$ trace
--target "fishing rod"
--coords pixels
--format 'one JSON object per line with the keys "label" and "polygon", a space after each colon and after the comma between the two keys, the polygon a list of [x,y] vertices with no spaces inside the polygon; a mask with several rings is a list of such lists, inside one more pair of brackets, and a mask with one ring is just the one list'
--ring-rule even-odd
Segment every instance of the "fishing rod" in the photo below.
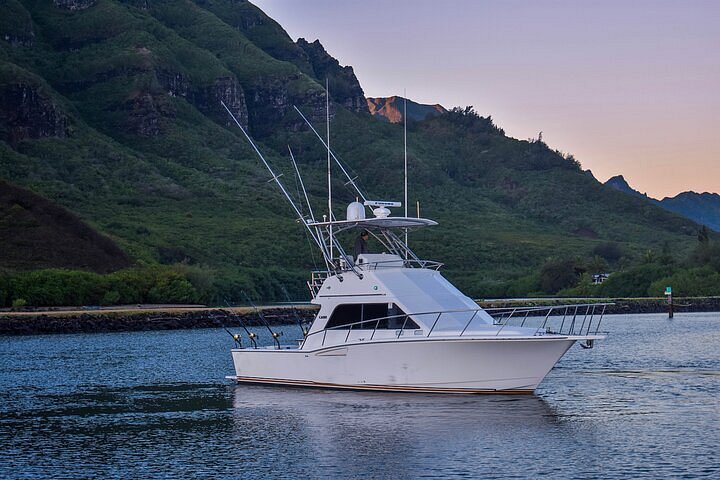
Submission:
{"label": "fishing rod", "polygon": [[289,295],[284,285],[281,285],[281,288],[286,298],[288,303],[290,304],[291,310],[296,321],[302,332],[304,337],[307,337],[309,331],[304,327],[304,323],[297,311],[294,304],[290,299]]}
{"label": "fishing rod", "polygon": [[[234,318],[240,325],[246,333],[248,337],[252,343],[254,349],[257,349],[257,344],[255,339],[257,336],[257,334],[249,331],[241,317],[232,311],[220,310],[224,313],[229,316]],[[231,308],[226,299],[225,304],[230,308]]]}
{"label": "fishing rod", "polygon": [[[223,329],[232,337],[235,343],[237,349],[238,348],[242,348],[242,338],[240,334],[234,334],[227,328],[223,322],[221,317],[216,315],[211,315],[213,319],[218,321]],[[224,310],[219,310],[222,311]]]}
{"label": "fishing rod", "polygon": [[248,303],[253,307],[256,314],[260,320],[262,324],[267,328],[270,333],[276,344],[276,348],[279,349],[281,348],[280,343],[278,339],[282,334],[282,332],[274,332],[271,328],[260,309],[256,306],[245,292],[244,289],[241,293],[244,295]]}

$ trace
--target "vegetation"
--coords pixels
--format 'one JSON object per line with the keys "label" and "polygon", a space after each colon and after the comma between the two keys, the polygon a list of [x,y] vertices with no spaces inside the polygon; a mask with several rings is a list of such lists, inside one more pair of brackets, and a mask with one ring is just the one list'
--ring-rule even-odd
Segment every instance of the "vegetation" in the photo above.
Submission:
{"label": "vegetation", "polygon": [[[568,288],[554,292],[564,296],[637,297],[663,295],[667,286],[671,286],[676,296],[720,296],[720,243],[707,240],[707,231],[702,229],[697,246],[685,257],[675,257],[666,249],[658,255],[649,250],[637,264],[628,265],[618,264],[617,270],[605,281],[599,285],[591,285],[589,281],[583,283],[580,279]],[[600,272],[597,270],[587,270],[587,272]]]}
{"label": "vegetation", "polygon": [[[297,104],[322,130],[324,102],[322,80],[315,78],[305,55],[280,27],[250,4],[227,1],[100,1],[85,10],[62,10],[52,2],[13,1],[0,5],[0,29],[35,32],[31,43],[13,43],[0,39],[0,92],[10,92],[19,85],[36,93],[35,115],[43,119],[43,108],[61,112],[68,124],[62,132],[44,131],[8,142],[12,127],[24,135],[23,125],[0,122],[0,173],[6,180],[28,188],[71,210],[83,221],[114,240],[133,260],[135,267],[108,274],[49,269],[53,264],[38,259],[12,270],[0,260],[0,303],[4,305],[95,304],[186,301],[219,304],[241,301],[243,290],[256,300],[286,300],[280,285],[287,285],[293,299],[306,299],[305,277],[320,261],[239,130],[229,123],[218,99],[231,101],[290,190],[299,195],[286,152],[289,144],[296,155],[316,212],[325,211],[324,149],[291,107]],[[541,141],[520,141],[506,136],[490,117],[482,117],[470,106],[408,126],[411,205],[419,201],[422,216],[437,220],[441,226],[411,233],[410,243],[420,256],[444,261],[446,275],[466,292],[477,297],[514,296],[536,293],[624,291],[650,293],[652,283],[680,273],[681,268],[644,255],[670,244],[676,258],[694,258],[690,284],[717,271],[714,254],[696,249],[697,224],[604,186],[586,173],[572,156],[551,149]],[[366,114],[352,112],[335,103],[333,109],[331,145],[372,197],[394,200],[402,196],[403,127],[377,121]],[[344,205],[355,197],[337,174],[334,179],[336,216],[344,217]],[[588,278],[603,260],[614,273],[601,290],[589,285]],[[0,118],[17,108],[5,103],[12,95],[0,96]],[[716,235],[709,231],[707,245],[714,245]],[[0,235],[0,251],[9,246]]]}

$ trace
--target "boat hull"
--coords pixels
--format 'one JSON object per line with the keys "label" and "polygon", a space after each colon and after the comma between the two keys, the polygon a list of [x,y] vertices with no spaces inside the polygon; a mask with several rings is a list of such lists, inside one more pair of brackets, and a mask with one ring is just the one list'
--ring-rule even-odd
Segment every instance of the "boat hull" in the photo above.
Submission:
{"label": "boat hull", "polygon": [[277,350],[267,349],[236,349],[232,351],[236,372],[235,379],[239,382],[380,391],[454,393],[532,393],[561,357],[580,338],[576,337],[550,337],[546,336],[514,339],[480,338],[431,339],[345,344],[308,351],[300,349]]}

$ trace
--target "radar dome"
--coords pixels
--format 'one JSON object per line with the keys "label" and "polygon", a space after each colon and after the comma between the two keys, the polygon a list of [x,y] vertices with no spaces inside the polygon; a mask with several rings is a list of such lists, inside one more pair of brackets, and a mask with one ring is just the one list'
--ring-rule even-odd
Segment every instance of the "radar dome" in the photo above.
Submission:
{"label": "radar dome", "polygon": [[349,204],[347,208],[347,220],[352,221],[365,220],[365,208],[363,204],[357,201]]}

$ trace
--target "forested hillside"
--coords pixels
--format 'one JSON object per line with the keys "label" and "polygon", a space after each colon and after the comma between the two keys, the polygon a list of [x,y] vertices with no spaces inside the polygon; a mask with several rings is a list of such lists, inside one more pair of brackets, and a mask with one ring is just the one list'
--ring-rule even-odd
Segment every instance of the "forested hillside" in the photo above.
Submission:
{"label": "forested hillside", "polygon": [[[133,262],[133,271],[171,272],[173,286],[179,277],[190,282],[174,290],[158,279],[169,299],[218,303],[241,300],[242,289],[261,300],[285,299],[280,285],[287,285],[293,298],[308,299],[303,282],[318,259],[260,163],[220,105],[223,100],[250,131],[289,187],[296,188],[286,150],[292,147],[318,212],[325,206],[325,152],[292,106],[300,108],[320,130],[325,128],[325,78],[329,84],[331,102],[331,145],[373,198],[402,200],[403,127],[373,118],[353,70],[330,56],[319,42],[292,41],[282,28],[249,2],[229,0],[7,0],[0,5],[0,177],[55,201],[116,243]],[[611,265],[628,264],[668,244],[680,255],[695,248],[698,224],[600,184],[570,155],[551,150],[542,142],[511,139],[489,118],[479,117],[472,108],[457,108],[435,117],[408,125],[411,203],[420,202],[422,216],[438,220],[440,225],[411,236],[411,244],[420,255],[445,262],[447,276],[474,296],[523,295],[540,289],[535,275],[546,263],[569,258],[576,264],[601,256]],[[54,266],[41,263],[21,265],[4,263],[0,298],[6,305],[18,298],[34,303],[19,287],[23,272]],[[139,290],[127,297],[115,283],[112,296],[102,292],[82,300],[115,303],[147,300]],[[338,174],[334,179],[336,215],[342,217],[346,203],[355,199]],[[61,293],[44,303],[65,302]]]}

